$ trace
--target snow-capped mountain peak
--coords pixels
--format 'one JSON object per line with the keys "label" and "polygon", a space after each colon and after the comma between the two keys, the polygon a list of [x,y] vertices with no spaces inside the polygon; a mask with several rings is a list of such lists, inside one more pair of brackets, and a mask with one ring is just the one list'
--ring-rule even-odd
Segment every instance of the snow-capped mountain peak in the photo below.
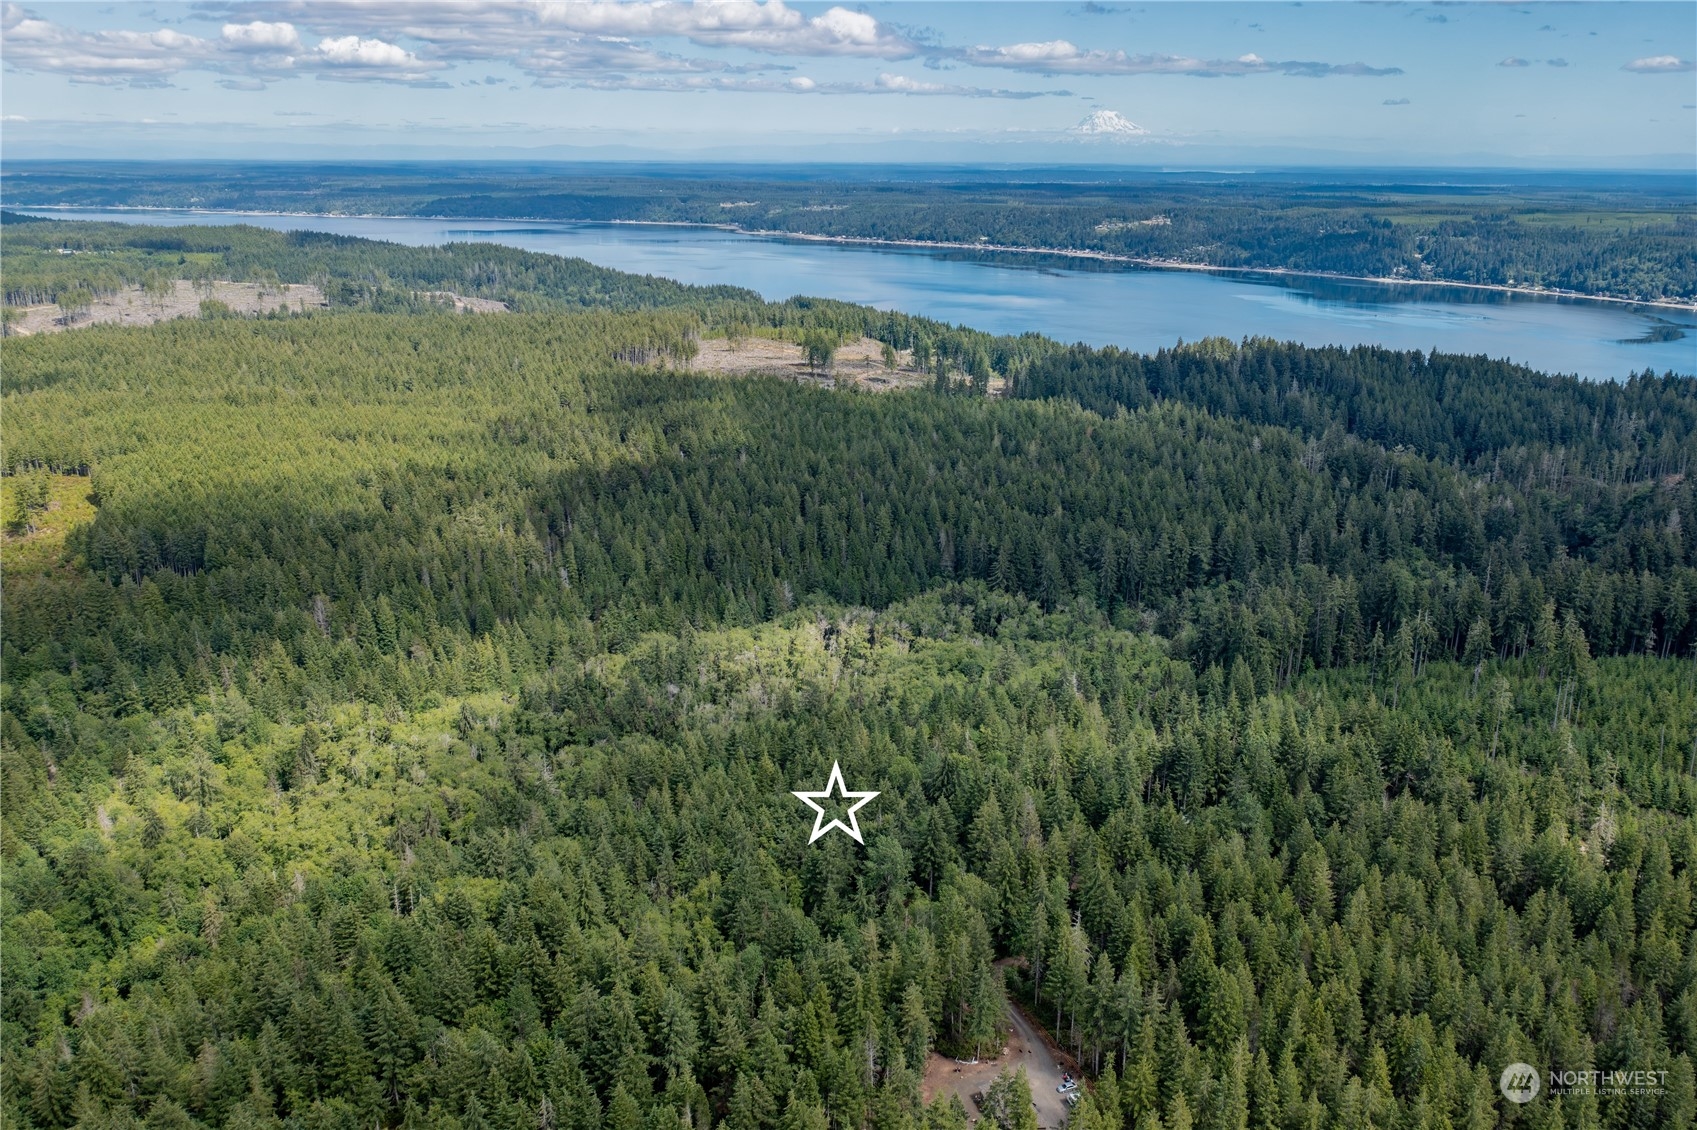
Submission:
{"label": "snow-capped mountain peak", "polygon": [[1081,121],[1071,132],[1077,135],[1092,137],[1126,138],[1146,135],[1148,131],[1113,110],[1099,109],[1094,111]]}

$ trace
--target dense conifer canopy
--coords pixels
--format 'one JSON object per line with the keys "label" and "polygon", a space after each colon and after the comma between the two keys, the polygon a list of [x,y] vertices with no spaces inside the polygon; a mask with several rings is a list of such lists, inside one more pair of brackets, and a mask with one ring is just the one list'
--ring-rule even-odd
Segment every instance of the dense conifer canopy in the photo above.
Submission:
{"label": "dense conifer canopy", "polygon": [[[1090,1077],[1079,1130],[1277,1127],[1687,1126],[1697,1117],[1696,718],[1695,382],[1647,374],[1616,386],[1557,379],[1479,358],[1207,340],[1146,357],[1007,338],[824,301],[773,303],[484,246],[420,249],[230,229],[147,230],[7,223],[7,294],[122,286],[152,270],[262,270],[327,287],[328,311],[7,338],[0,863],[4,902],[0,1120],[19,1127],[193,1125],[965,1130],[965,1111],[919,1097],[928,1055],[996,1047],[1004,991],[1044,1023]],[[696,341],[729,329],[807,343],[864,333],[925,358],[937,387],[888,395],[687,371]],[[1660,1091],[1510,1107],[1496,1076],[1517,1060],[1553,1069],[1666,1071]],[[865,847],[833,834],[811,847],[794,788],[821,781],[833,761],[880,798],[860,812]],[[500,298],[522,313],[455,316],[422,295],[442,288]],[[986,1116],[1024,1130],[1030,1111],[1011,1076],[987,1100]]]}

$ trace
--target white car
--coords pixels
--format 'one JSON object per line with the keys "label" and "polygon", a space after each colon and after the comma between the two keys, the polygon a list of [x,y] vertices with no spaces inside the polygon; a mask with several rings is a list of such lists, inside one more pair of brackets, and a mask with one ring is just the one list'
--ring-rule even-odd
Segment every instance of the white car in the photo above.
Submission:
{"label": "white car", "polygon": [[1067,1094],[1077,1089],[1078,1085],[1076,1080],[1067,1079],[1057,1086],[1058,1093]]}

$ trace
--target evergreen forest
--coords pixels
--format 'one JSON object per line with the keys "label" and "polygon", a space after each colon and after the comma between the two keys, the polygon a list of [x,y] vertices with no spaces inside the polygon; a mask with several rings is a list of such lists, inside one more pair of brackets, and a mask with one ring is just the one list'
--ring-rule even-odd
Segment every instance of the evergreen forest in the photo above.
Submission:
{"label": "evergreen forest", "polygon": [[[303,313],[83,328],[4,340],[0,661],[0,1122],[9,1127],[536,1127],[542,1130],[958,1130],[1034,1130],[1022,1076],[1000,1079],[981,1110],[928,1094],[928,1066],[996,1053],[1012,1006],[1036,1020],[1085,1078],[1073,1130],[1447,1130],[1690,1127],[1697,1116],[1697,380],[1650,373],[1594,384],[1476,357],[1209,339],[1144,356],[985,333],[864,307],[684,285],[482,244],[417,249],[307,233],[75,224],[4,217],[6,302],[141,286],[150,276],[315,282],[329,306]],[[890,392],[692,370],[701,340],[731,336],[830,344],[871,336],[932,375],[923,388]],[[812,844],[796,789],[818,786],[834,763],[877,798],[858,812],[864,844],[834,833]],[[1554,1072],[1652,1071],[1656,1086],[1505,1099],[1498,1074],[1515,1062]],[[442,289],[503,300],[511,314],[454,314],[430,298]]]}

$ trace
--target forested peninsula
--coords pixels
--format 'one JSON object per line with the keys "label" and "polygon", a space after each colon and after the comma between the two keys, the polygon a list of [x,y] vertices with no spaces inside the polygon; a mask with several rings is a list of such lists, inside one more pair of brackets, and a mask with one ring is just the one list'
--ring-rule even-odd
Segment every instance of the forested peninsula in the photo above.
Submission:
{"label": "forested peninsula", "polygon": [[[9,306],[193,280],[312,286],[324,305],[123,325],[5,338],[0,736],[0,1122],[16,1127],[559,1127],[581,1130],[967,1130],[969,1109],[925,1092],[934,1064],[999,1048],[1008,998],[1037,1018],[1086,1076],[1074,1130],[1690,1126],[1697,1117],[1697,495],[1697,380],[1651,373],[1595,384],[1477,357],[1210,339],[1147,355],[1007,337],[842,303],[682,285],[486,244],[410,248],[311,233],[76,224],[5,216],[0,231]],[[1556,1070],[1661,1072],[1654,1088],[1509,1103],[1498,1074],[1515,1062]],[[810,846],[798,789],[838,763],[877,800],[859,812],[865,845],[836,834]],[[726,376],[691,367],[704,341],[803,344],[817,379]],[[830,377],[835,344],[863,337],[927,376],[921,388],[873,394]],[[507,313],[456,313],[443,293],[498,301]],[[984,1114],[1004,1130],[1033,1128],[1017,1101]]]}

